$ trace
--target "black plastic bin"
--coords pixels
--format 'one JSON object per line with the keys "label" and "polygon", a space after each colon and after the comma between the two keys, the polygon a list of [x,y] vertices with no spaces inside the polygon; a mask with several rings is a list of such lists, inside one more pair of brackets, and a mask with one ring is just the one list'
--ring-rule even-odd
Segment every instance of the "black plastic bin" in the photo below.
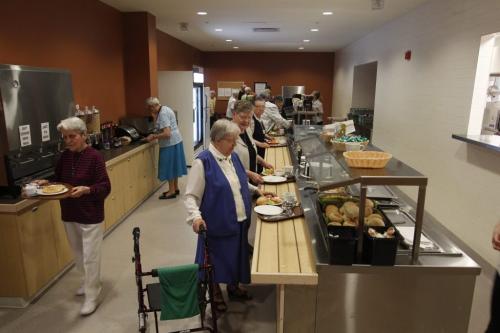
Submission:
{"label": "black plastic bin", "polygon": [[[372,238],[367,232],[366,228],[364,232],[363,251],[363,262],[367,264],[373,265],[388,266],[393,266],[395,262],[398,245],[401,237],[396,228],[395,237],[393,238]],[[371,227],[378,232],[383,234],[389,227]]]}
{"label": "black plastic bin", "polygon": [[333,226],[327,226],[328,232],[329,256],[329,263],[333,265],[351,265],[355,262],[356,256],[357,239],[355,227]]}

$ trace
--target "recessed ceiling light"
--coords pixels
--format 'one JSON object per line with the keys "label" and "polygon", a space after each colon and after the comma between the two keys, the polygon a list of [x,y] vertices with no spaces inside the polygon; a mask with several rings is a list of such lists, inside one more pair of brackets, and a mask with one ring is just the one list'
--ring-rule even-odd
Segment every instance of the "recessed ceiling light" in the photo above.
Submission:
{"label": "recessed ceiling light", "polygon": [[320,30],[316,28],[311,28],[310,31],[313,32],[317,32]]}
{"label": "recessed ceiling light", "polygon": [[224,41],[228,42],[232,42],[232,40],[231,39],[227,39]]}
{"label": "recessed ceiling light", "polygon": [[305,48],[302,46],[297,49],[302,50]]}
{"label": "recessed ceiling light", "polygon": [[203,16],[208,14],[206,13],[208,12],[203,11],[199,11],[198,13],[197,11],[197,15]]}
{"label": "recessed ceiling light", "polygon": [[304,38],[303,42],[307,43],[311,41],[309,39],[305,39]]}
{"label": "recessed ceiling light", "polygon": [[239,49],[239,47],[237,46],[233,46],[233,49]]}
{"label": "recessed ceiling light", "polygon": [[333,12],[331,11],[324,11],[322,14],[326,16],[331,15],[333,15]]}
{"label": "recessed ceiling light", "polygon": [[217,32],[222,32],[223,30],[224,29],[218,28],[213,29]]}

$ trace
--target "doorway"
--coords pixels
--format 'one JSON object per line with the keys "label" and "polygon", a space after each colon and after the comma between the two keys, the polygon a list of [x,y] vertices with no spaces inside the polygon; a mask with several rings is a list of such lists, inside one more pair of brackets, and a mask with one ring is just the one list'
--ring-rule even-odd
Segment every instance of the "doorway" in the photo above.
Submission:
{"label": "doorway", "polygon": [[351,108],[348,114],[348,118],[353,120],[358,135],[361,135],[371,140],[372,136],[374,115],[374,106],[376,90],[376,83],[378,62],[371,62],[364,64],[355,66],[353,76],[353,87]]}

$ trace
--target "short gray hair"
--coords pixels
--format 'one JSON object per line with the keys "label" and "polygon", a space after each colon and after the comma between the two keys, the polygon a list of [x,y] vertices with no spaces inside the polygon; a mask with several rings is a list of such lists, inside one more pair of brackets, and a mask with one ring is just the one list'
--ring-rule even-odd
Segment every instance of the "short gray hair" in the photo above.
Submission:
{"label": "short gray hair", "polygon": [[265,100],[266,101],[268,101],[270,98],[270,94],[267,92],[263,92],[259,94],[259,97]]}
{"label": "short gray hair", "polygon": [[244,113],[248,113],[253,111],[253,106],[251,102],[247,100],[240,100],[235,103],[233,113],[238,113],[236,114]]}
{"label": "short gray hair", "polygon": [[148,98],[147,98],[145,102],[147,106],[154,106],[159,105],[161,104],[159,99],[156,97],[150,97]]}
{"label": "short gray hair", "polygon": [[231,136],[238,137],[241,132],[239,126],[232,122],[226,119],[219,119],[214,123],[210,132],[210,138],[212,142],[217,142],[221,140],[227,136]]}
{"label": "short gray hair", "polygon": [[57,126],[57,130],[60,131],[65,130],[72,131],[76,131],[80,133],[81,134],[85,134],[87,130],[85,122],[81,119],[77,117],[72,117],[62,120]]}

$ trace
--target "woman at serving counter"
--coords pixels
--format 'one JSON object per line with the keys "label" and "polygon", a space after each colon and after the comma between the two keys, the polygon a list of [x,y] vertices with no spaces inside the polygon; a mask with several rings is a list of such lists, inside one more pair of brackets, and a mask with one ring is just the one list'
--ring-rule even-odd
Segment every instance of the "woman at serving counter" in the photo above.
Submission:
{"label": "woman at serving counter", "polygon": [[[202,225],[207,233],[210,255],[214,269],[214,281],[217,285],[215,299],[218,312],[225,311],[227,307],[224,301],[218,283],[226,283],[229,299],[244,300],[252,299],[247,291],[240,287],[240,283],[246,284],[250,283],[250,268],[248,246],[248,227],[251,215],[251,192],[263,195],[258,188],[248,183],[248,178],[243,164],[237,154],[233,152],[241,131],[235,123],[225,119],[220,119],[214,123],[210,135],[211,142],[208,150],[201,152],[195,160],[189,174],[186,187],[185,204],[188,214],[188,223],[192,224],[193,231],[198,233]],[[205,257],[203,241],[199,236],[198,241],[195,262],[203,265]]]}
{"label": "woman at serving counter", "polygon": [[[266,136],[264,131],[264,127],[262,123],[261,118],[265,108],[265,100],[260,97],[256,97],[254,104],[254,110],[250,127],[252,133],[252,137],[255,143],[257,149],[257,153],[261,158],[265,159],[265,150],[271,146],[266,142]],[[259,163],[257,166],[257,173],[261,173],[263,168]]]}
{"label": "woman at serving counter", "polygon": [[166,106],[162,106],[158,98],[151,97],[146,100],[146,104],[155,122],[155,126],[156,134],[150,134],[146,139],[150,142],[158,139],[160,148],[159,157],[158,178],[162,181],[168,181],[169,185],[168,192],[164,192],[158,199],[174,199],[179,193],[178,178],[187,174],[187,169],[181,135],[177,125],[177,121],[173,110]]}
{"label": "woman at serving counter", "polygon": [[253,184],[259,184],[263,182],[262,176],[257,173],[257,166],[258,164],[265,168],[274,168],[271,164],[266,162],[261,156],[257,155],[256,146],[249,129],[250,123],[252,118],[253,108],[254,108],[251,102],[242,100],[237,102],[233,114],[233,122],[238,125],[241,131],[237,141],[237,144],[234,150],[238,155],[246,169],[249,178]]}
{"label": "woman at serving counter", "polygon": [[[86,143],[86,125],[82,120],[76,117],[72,117],[61,121],[57,128],[61,132],[66,148],[56,165],[54,181],[69,184],[73,186],[68,198],[60,200],[61,214],[69,243],[74,253],[76,268],[83,276],[83,282],[75,295],[86,297],[80,311],[80,315],[89,315],[96,310],[102,288],[100,278],[101,248],[103,233],[102,223],[104,219],[104,201],[112,188],[107,173],[104,159],[101,154]],[[36,183],[43,186],[48,180],[37,180]]]}
{"label": "woman at serving counter", "polygon": [[[497,270],[491,298],[490,321],[486,333],[500,332],[500,261],[497,265]],[[500,221],[494,228],[492,236],[492,246],[496,251],[500,251]]]}

